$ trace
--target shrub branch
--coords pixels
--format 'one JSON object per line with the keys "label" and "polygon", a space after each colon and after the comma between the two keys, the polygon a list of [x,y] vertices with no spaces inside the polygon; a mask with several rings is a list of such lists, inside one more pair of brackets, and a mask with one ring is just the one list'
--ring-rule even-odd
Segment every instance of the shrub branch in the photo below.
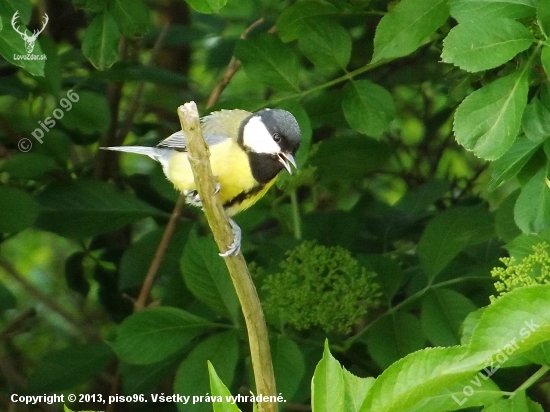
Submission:
{"label": "shrub branch", "polygon": [[[198,110],[194,102],[189,102],[179,107],[178,112],[188,151],[189,160],[196,185],[208,223],[212,231],[216,243],[221,252],[227,251],[232,242],[234,236],[219,197],[215,193],[215,182],[209,160],[209,151],[202,134]],[[243,256],[240,252],[238,255],[225,257],[225,262],[238,296],[247,327],[252,362],[255,378],[257,395],[276,396],[274,373],[271,358],[267,328],[259,299]],[[258,403],[259,410],[263,412],[277,412],[277,403]]]}

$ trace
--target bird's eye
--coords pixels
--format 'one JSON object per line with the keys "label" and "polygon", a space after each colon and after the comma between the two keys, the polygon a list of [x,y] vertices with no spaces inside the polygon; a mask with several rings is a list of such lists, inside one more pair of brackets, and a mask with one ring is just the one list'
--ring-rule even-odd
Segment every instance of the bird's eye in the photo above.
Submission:
{"label": "bird's eye", "polygon": [[278,133],[274,133],[273,136],[274,141],[278,143],[279,142],[281,141],[281,137]]}

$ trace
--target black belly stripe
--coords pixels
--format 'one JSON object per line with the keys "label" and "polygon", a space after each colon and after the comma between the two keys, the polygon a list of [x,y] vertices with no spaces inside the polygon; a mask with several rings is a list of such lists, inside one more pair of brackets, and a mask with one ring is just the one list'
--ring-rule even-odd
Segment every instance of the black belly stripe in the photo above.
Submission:
{"label": "black belly stripe", "polygon": [[263,185],[258,185],[254,186],[251,190],[241,192],[236,196],[223,204],[223,208],[228,208],[237,204],[241,203],[245,200],[253,196],[261,191],[265,186],[265,185],[261,184]]}

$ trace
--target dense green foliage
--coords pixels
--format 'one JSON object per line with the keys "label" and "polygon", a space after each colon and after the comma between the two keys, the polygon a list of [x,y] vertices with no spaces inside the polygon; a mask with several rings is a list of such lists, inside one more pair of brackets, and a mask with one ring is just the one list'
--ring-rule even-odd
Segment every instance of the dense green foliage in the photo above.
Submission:
{"label": "dense green foliage", "polygon": [[[158,165],[146,157],[101,151],[98,147],[127,144],[152,145],[180,128],[175,109],[185,101],[196,100],[203,115],[215,109],[279,107],[293,112],[302,130],[302,144],[297,156],[298,172],[289,177],[285,172],[261,202],[235,218],[243,230],[243,251],[266,306],[280,409],[295,410],[311,405],[314,411],[530,411],[550,410],[550,386],[543,378],[550,367],[550,287],[547,283],[550,236],[550,0],[282,0],[1,0],[0,5],[0,341],[0,410],[28,410],[10,395],[95,394],[66,406],[72,410],[191,411],[250,411],[254,402],[210,402],[214,399],[255,393],[245,328],[237,295],[199,209],[184,208],[159,268],[149,271],[178,196]],[[12,25],[28,34],[43,27],[46,12],[50,19],[30,52]],[[153,402],[160,395],[210,396],[206,402]],[[205,103],[226,72],[229,82],[211,108]],[[101,403],[113,394],[134,397],[135,402]],[[151,290],[145,281],[148,271],[156,275]]]}
{"label": "dense green foliage", "polygon": [[335,332],[349,333],[352,327],[371,310],[380,306],[382,295],[374,273],[368,271],[355,260],[347,250],[337,246],[327,247],[306,241],[290,251],[280,265],[280,271],[269,275],[261,288],[266,292],[265,301],[265,312],[280,317],[283,324],[287,324],[299,330],[318,328],[328,333]]}

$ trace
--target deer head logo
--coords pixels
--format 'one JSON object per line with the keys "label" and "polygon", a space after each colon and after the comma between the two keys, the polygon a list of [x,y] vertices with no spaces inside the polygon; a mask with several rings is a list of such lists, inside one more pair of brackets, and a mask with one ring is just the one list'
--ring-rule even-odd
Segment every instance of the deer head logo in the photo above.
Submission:
{"label": "deer head logo", "polygon": [[28,54],[32,53],[36,41],[39,34],[43,32],[49,20],[48,16],[45,12],[44,17],[43,27],[39,30],[34,30],[33,34],[30,36],[25,33],[25,31],[20,31],[17,26],[18,12],[17,10],[11,19],[11,24],[14,30],[19,33],[25,42],[25,47]]}

